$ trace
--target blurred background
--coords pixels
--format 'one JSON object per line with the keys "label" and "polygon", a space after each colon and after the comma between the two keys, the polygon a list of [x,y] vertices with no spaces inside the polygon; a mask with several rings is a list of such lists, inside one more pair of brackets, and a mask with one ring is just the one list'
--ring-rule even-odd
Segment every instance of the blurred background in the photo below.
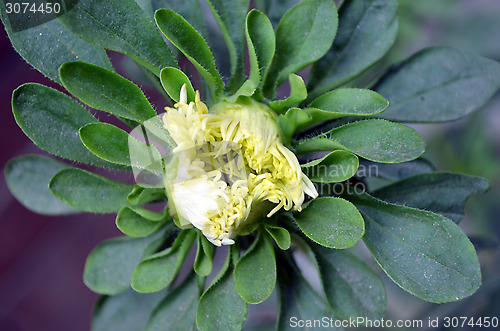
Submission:
{"label": "blurred background", "polygon": [[[0,331],[42,331],[89,330],[92,308],[97,296],[83,285],[82,276],[85,259],[93,247],[103,240],[121,235],[114,223],[114,215],[81,214],[63,217],[48,217],[32,213],[16,201],[7,189],[4,177],[0,175]],[[479,254],[483,275],[483,285],[475,295],[456,303],[438,305],[426,303],[401,290],[383,275],[388,294],[387,319],[426,319],[436,316],[500,316],[500,257],[499,252],[500,224],[497,220],[500,214],[500,92],[487,105],[467,118],[447,124],[413,125],[427,142],[427,151],[424,156],[434,162],[438,169],[453,171],[485,177],[491,181],[491,189],[487,194],[471,197],[466,207],[466,217],[460,224],[472,240]],[[395,45],[379,65],[387,66],[403,59],[423,48],[431,46],[445,45],[475,52],[500,62],[500,0],[400,0],[399,19],[400,33]],[[0,166],[3,170],[9,159],[24,154],[44,154],[22,132],[15,122],[10,105],[12,91],[25,82],[36,82],[61,89],[28,65],[12,48],[3,28],[0,28]],[[137,82],[142,78],[135,64],[120,55],[110,53],[113,62],[123,74]],[[165,106],[163,98],[143,79],[141,87],[159,110]],[[264,321],[273,322],[272,313],[276,306],[271,301],[260,308],[257,306],[249,313],[259,315],[263,310],[267,311]],[[373,260],[367,260],[377,272],[383,273]]]}

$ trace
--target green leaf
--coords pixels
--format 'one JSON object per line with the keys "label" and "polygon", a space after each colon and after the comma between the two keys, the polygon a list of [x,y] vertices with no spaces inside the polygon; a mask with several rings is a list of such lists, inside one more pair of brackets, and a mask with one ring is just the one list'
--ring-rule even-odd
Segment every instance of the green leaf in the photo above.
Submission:
{"label": "green leaf", "polygon": [[193,87],[189,79],[184,72],[176,68],[171,67],[167,67],[162,69],[160,75],[161,84],[172,100],[179,103],[180,97],[180,93],[183,85],[186,84],[187,98],[188,103],[195,100],[195,92]]}
{"label": "green leaf", "polygon": [[287,12],[280,21],[276,34],[276,51],[271,70],[266,80],[264,87],[267,92],[266,97],[273,97],[275,87],[279,85],[287,78],[290,73],[294,73],[320,58],[326,53],[331,46],[336,35],[338,20],[335,4],[332,0],[303,0]]}
{"label": "green leaf", "polygon": [[117,213],[116,224],[119,230],[128,236],[133,237],[145,237],[151,235],[162,227],[165,222],[169,219],[168,212],[162,213],[157,213],[146,209],[138,208],[124,207]]}
{"label": "green leaf", "polygon": [[7,186],[16,199],[28,209],[37,213],[47,215],[60,215],[78,213],[79,211],[67,205],[57,198],[49,191],[48,186],[51,178],[58,172],[63,169],[70,168],[67,165],[47,157],[36,155],[27,155],[11,159],[5,167],[5,177]]}
{"label": "green leaf", "polygon": [[12,108],[16,122],[27,136],[40,148],[50,153],[70,160],[112,169],[123,170],[127,168],[103,161],[87,150],[79,138],[78,131],[81,127],[89,123],[98,123],[97,119],[88,112],[83,106],[64,94],[51,88],[39,84],[30,83],[19,86],[13,93]]}
{"label": "green leaf", "polygon": [[80,39],[74,35],[67,29],[56,19],[50,21],[40,25],[16,32],[13,32],[5,11],[5,2],[0,3],[1,11],[1,17],[10,40],[14,48],[30,65],[55,82],[60,83],[58,71],[60,65],[66,62],[78,60],[95,64],[114,70],[108,58],[104,49]]}
{"label": "green leaf", "polygon": [[291,89],[290,96],[283,100],[279,100],[273,101],[268,104],[269,107],[279,114],[294,106],[299,104],[301,101],[305,100],[307,96],[307,92],[306,87],[304,82],[300,76],[293,74],[289,74],[289,80]]}
{"label": "green leaf", "polygon": [[216,68],[214,58],[207,43],[204,39],[183,17],[171,10],[167,9],[158,9],[155,14],[155,19],[158,26],[161,31],[169,40],[176,47],[183,53],[196,68],[204,78],[211,90],[214,99],[219,96],[222,92],[224,84]]}
{"label": "green leaf", "polygon": [[319,61],[314,64],[308,82],[308,87],[312,90],[309,98],[314,98],[347,82],[361,73],[378,60],[386,53],[395,41],[398,29],[397,14],[398,4],[396,0],[348,0],[343,3],[339,11],[339,23],[337,36],[330,51]]}
{"label": "green leaf", "polygon": [[390,106],[382,116],[388,119],[407,122],[444,122],[462,118],[485,104],[500,87],[500,63],[474,54],[450,48],[440,47],[426,49],[416,54],[386,74],[374,88],[376,90],[390,101]]}
{"label": "green leaf", "polygon": [[196,232],[191,230],[183,230],[177,237],[172,246],[162,251],[143,259],[136,268],[132,276],[132,288],[141,293],[149,293],[161,290],[170,284],[177,274],[196,236]]}
{"label": "green leaf", "polygon": [[[286,268],[280,263],[281,268],[278,269],[279,299],[279,315],[276,330],[280,331],[289,330],[296,330],[299,325],[298,322],[303,321],[305,325],[300,325],[300,330],[318,330],[317,326],[312,326],[313,320],[320,320],[326,316],[329,322],[332,321],[333,330],[343,330],[334,327],[336,319],[331,309],[321,296],[314,290],[304,278],[296,266],[291,266]],[[305,324],[308,320],[311,324]]]}
{"label": "green leaf", "polygon": [[49,188],[55,196],[67,204],[79,210],[96,213],[111,213],[119,211],[122,208],[129,205],[127,198],[128,193],[132,190],[133,186],[128,184],[111,180],[88,171],[76,168],[62,169],[50,181]]}
{"label": "green leaf", "polygon": [[[197,327],[201,331],[240,330],[246,319],[247,311],[247,304],[239,294],[236,287],[233,276],[234,265],[231,261],[231,251],[227,257],[226,262],[212,284],[209,287],[203,294],[198,304],[196,316],[196,321]],[[232,246],[231,250],[235,249]]]}
{"label": "green leaf", "polygon": [[164,291],[148,295],[137,293],[131,289],[118,295],[101,297],[97,303],[94,312],[92,320],[92,331],[107,331],[111,330],[130,331],[143,331],[149,318],[158,304],[165,296],[168,291]]}
{"label": "green leaf", "polygon": [[171,330],[194,330],[195,324],[196,308],[201,294],[198,286],[196,278],[192,273],[180,286],[166,296],[155,309],[148,322],[145,331],[163,331],[167,328]]}
{"label": "green leaf", "polygon": [[85,284],[93,291],[102,294],[115,295],[124,291],[130,288],[132,273],[144,255],[154,252],[162,244],[165,233],[174,231],[175,227],[171,226],[148,237],[142,238],[133,238],[123,237],[107,240],[99,244],[89,255],[86,262],[83,276]]}
{"label": "green leaf", "polygon": [[344,199],[331,197],[321,197],[313,200],[301,211],[293,214],[295,222],[305,235],[315,242],[321,245],[332,248],[342,249],[350,247],[360,240],[364,232],[364,223],[361,215],[354,205]]}
{"label": "green leaf", "polygon": [[210,243],[202,233],[198,232],[198,237],[197,244],[198,244],[196,256],[193,269],[199,275],[204,277],[210,275],[212,268],[212,262],[214,251],[214,245]]}
{"label": "green leaf", "polygon": [[247,42],[250,66],[249,80],[253,81],[257,87],[260,96],[261,82],[266,76],[275,52],[275,45],[276,43],[274,31],[271,23],[267,17],[262,12],[252,9],[248,14],[246,18],[246,38]]}
{"label": "green leaf", "polygon": [[142,91],[137,85],[117,74],[101,67],[86,63],[76,61],[63,64],[60,69],[60,74],[61,80],[65,88],[72,94],[90,107],[141,123],[157,115]]}
{"label": "green leaf", "polygon": [[374,192],[374,195],[378,198],[389,202],[434,212],[442,215],[452,220],[458,224],[464,216],[464,209],[467,198],[473,194],[486,192],[490,186],[488,181],[484,178],[454,173],[439,173],[437,172],[418,175],[396,182]]}
{"label": "green leaf", "polygon": [[291,237],[289,231],[284,228],[276,226],[269,225],[265,224],[265,229],[271,236],[275,241],[279,248],[283,250],[287,250],[290,248],[291,242]]}
{"label": "green leaf", "polygon": [[252,245],[241,258],[238,262],[235,268],[234,277],[235,282],[238,292],[245,301],[252,304],[258,304],[266,300],[273,292],[276,282],[276,263],[273,245],[267,236],[266,232],[260,231],[258,236]]}
{"label": "green leaf", "polygon": [[476,291],[481,283],[481,275],[479,263],[473,246],[463,231],[452,221],[440,215],[430,212],[397,205],[390,204],[365,194],[347,197],[351,202],[355,203],[362,213],[366,223],[366,231],[363,240],[375,259],[393,281],[407,291],[424,300],[436,303],[457,301],[470,295]]}
{"label": "green leaf", "polygon": [[357,156],[349,152],[341,150],[337,150],[332,152],[320,159],[312,161],[306,164],[301,165],[303,171],[311,181],[322,183],[332,183],[345,181],[355,175],[359,165],[359,161]]}
{"label": "green leaf", "polygon": [[[205,19],[201,19],[205,13],[204,12],[200,0],[147,0],[153,2],[155,11],[159,9],[164,8],[170,9],[181,15],[184,18],[203,36],[206,38],[208,34]],[[154,23],[154,12],[152,20]]]}
{"label": "green leaf", "polygon": [[389,164],[377,163],[365,160],[360,160],[360,168],[365,170],[362,172],[358,172],[357,176],[366,177],[371,176],[384,178],[398,180],[417,175],[436,171],[436,168],[427,160],[421,157],[412,161],[398,164]]}
{"label": "green leaf", "polygon": [[221,31],[229,52],[231,67],[231,79],[228,88],[230,90],[236,90],[241,84],[245,77],[244,69],[245,63],[245,46],[244,42],[245,38],[245,17],[249,8],[249,0],[209,0],[207,1],[217,24]]}
{"label": "green leaf", "polygon": [[93,44],[128,55],[158,76],[163,67],[176,67],[177,64],[170,50],[153,24],[142,9],[132,0],[80,0],[72,10],[58,18],[64,26],[77,36]]}
{"label": "green leaf", "polygon": [[132,163],[130,155],[130,150],[134,150],[136,160],[140,154],[143,154],[142,160],[160,160],[161,156],[158,151],[154,146],[140,142],[123,130],[113,125],[105,123],[95,123],[86,125],[79,130],[81,139],[83,143],[92,153],[105,160],[113,163],[125,165],[131,165],[135,168],[144,168],[144,165]]}
{"label": "green leaf", "polygon": [[314,251],[319,267],[320,276],[326,299],[338,316],[344,319],[355,319],[360,317],[372,320],[379,320],[384,317],[386,305],[386,295],[384,285],[380,277],[361,260],[349,252],[342,250],[336,250],[323,248],[319,246],[314,246]]}
{"label": "green leaf", "polygon": [[130,204],[135,205],[142,205],[150,203],[158,202],[166,200],[166,193],[165,188],[145,188],[141,186],[136,185],[130,194],[126,197]]}
{"label": "green leaf", "polygon": [[311,117],[311,121],[306,125],[309,126],[321,122],[349,116],[368,116],[378,114],[382,112],[388,107],[389,103],[385,98],[373,91],[364,89],[347,88],[345,89],[338,89],[324,94],[316,99],[303,111]]}
{"label": "green leaf", "polygon": [[368,160],[386,163],[398,163],[412,160],[423,154],[425,147],[425,143],[415,130],[407,126],[398,123],[394,123],[379,119],[370,119],[347,124],[333,129],[319,136],[309,139],[299,141],[295,148],[298,154],[303,154],[318,151],[327,151],[341,149],[346,149]]}

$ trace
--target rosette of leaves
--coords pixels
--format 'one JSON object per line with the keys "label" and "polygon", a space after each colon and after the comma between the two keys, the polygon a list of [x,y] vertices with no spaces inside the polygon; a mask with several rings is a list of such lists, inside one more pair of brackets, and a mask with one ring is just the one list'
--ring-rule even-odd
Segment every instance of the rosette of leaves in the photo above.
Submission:
{"label": "rosette of leaves", "polygon": [[[456,301],[475,293],[482,281],[476,251],[458,224],[464,215],[464,202],[472,194],[488,190],[487,180],[462,174],[437,171],[422,155],[425,143],[413,129],[399,122],[444,122],[458,119],[481,107],[500,86],[500,65],[494,61],[452,48],[427,48],[382,74],[376,81],[364,73],[375,66],[395,40],[397,28],[397,0],[345,0],[338,10],[332,0],[256,1],[252,10],[248,0],[206,0],[226,45],[229,62],[222,59],[218,69],[209,44],[217,56],[225,56],[212,26],[205,26],[201,4],[196,0],[180,1],[80,0],[69,13],[38,26],[15,33],[11,30],[2,2],[2,19],[12,44],[22,57],[36,69],[66,89],[73,97],[43,85],[27,83],[14,90],[12,104],[15,119],[27,136],[40,148],[56,156],[72,161],[71,165],[46,157],[34,155],[12,159],[4,172],[12,194],[29,209],[42,214],[57,215],[82,212],[117,213],[116,224],[125,236],[103,242],[88,256],[83,279],[90,289],[103,295],[94,312],[93,330],[149,330],[182,329],[221,330],[240,329],[247,318],[247,305],[264,302],[276,288],[280,307],[276,325],[279,330],[290,329],[290,318],[313,320],[327,316],[339,319],[354,317],[383,318],[387,298],[381,279],[365,262],[346,250],[362,240],[386,275],[403,289],[424,300],[437,303]],[[177,229],[167,211],[153,213],[146,205],[159,202],[166,204],[165,190],[118,182],[79,167],[79,163],[126,173],[131,170],[127,131],[98,120],[84,105],[111,114],[133,128],[158,114],[139,87],[115,72],[105,50],[120,52],[134,60],[157,87],[166,92],[165,97],[177,102],[181,88],[186,83],[188,93],[195,94],[189,76],[179,69],[179,59],[186,59],[192,64],[184,69],[193,77],[199,77],[207,105],[246,96],[268,105],[275,112],[285,144],[303,160],[302,169],[317,186],[320,196],[304,205],[302,212],[281,212],[269,219],[263,218],[257,230],[239,239],[229,249],[223,265],[209,284],[206,279],[212,273],[215,248],[196,229]],[[316,292],[304,278],[294,259],[296,250],[304,250],[316,267],[322,283],[323,296]],[[289,96],[275,101],[276,89],[288,80],[290,88]],[[183,265],[194,272],[171,285]],[[187,266],[186,257],[193,246],[197,249],[193,267]],[[312,65],[306,82],[296,73]],[[374,190],[373,177],[384,178],[384,185]],[[376,168],[376,173],[357,171],[359,166]],[[230,74],[230,79],[222,80],[219,70]]]}

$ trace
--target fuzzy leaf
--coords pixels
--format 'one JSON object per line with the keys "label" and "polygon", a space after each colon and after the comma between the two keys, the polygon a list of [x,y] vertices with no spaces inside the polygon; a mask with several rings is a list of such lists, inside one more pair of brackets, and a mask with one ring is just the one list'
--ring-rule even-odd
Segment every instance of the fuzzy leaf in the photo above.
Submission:
{"label": "fuzzy leaf", "polygon": [[332,45],[337,30],[338,20],[335,3],[331,0],[303,0],[287,12],[280,21],[276,34],[276,51],[272,66],[265,83],[265,90],[269,91],[267,97],[273,97],[275,87],[281,84],[287,78],[290,73],[295,73],[324,55]]}
{"label": "fuzzy leaf", "polygon": [[65,88],[72,94],[90,107],[110,113],[114,115],[133,120],[141,123],[157,115],[142,91],[137,85],[117,74],[101,67],[94,65],[77,61],[63,64],[60,69],[60,74],[61,80]]}
{"label": "fuzzy leaf", "polygon": [[177,237],[172,246],[162,251],[143,259],[136,268],[132,276],[132,288],[141,293],[148,293],[160,291],[171,283],[177,274],[185,258],[191,247],[196,235],[196,231],[187,230],[183,230]]}
{"label": "fuzzy leaf", "polygon": [[396,0],[346,0],[339,9],[339,23],[337,36],[330,51],[319,61],[314,64],[308,82],[308,87],[312,89],[310,97],[313,98],[344,83],[357,76],[382,57],[389,49],[395,41],[398,29],[397,14],[398,4]]}
{"label": "fuzzy leaf", "polygon": [[313,200],[301,211],[293,214],[295,222],[305,235],[315,242],[321,245],[332,248],[342,249],[350,247],[360,240],[364,232],[364,223],[361,215],[354,205],[344,199],[331,197],[321,197]]}
{"label": "fuzzy leaf", "polygon": [[204,277],[210,275],[212,268],[212,263],[214,251],[214,245],[209,242],[203,234],[198,233],[198,239],[197,244],[198,244],[196,256],[193,269],[199,275]]}
{"label": "fuzzy leaf", "polygon": [[383,318],[386,306],[386,295],[384,285],[380,277],[361,260],[355,256],[344,250],[336,250],[323,248],[315,245],[314,250],[319,267],[320,276],[326,299],[338,316],[344,319],[363,317],[369,319],[374,320]]}
{"label": "fuzzy leaf", "polygon": [[261,82],[266,76],[272,61],[274,55],[276,42],[273,28],[271,23],[265,14],[254,9],[248,13],[246,20],[246,37],[248,49],[250,66],[249,80],[252,80],[260,91],[261,86]]}
{"label": "fuzzy leaf", "polygon": [[295,148],[298,154],[303,154],[318,151],[331,151],[339,149],[345,149],[354,153],[366,159],[373,161],[387,163],[398,163],[412,160],[420,156],[424,151],[425,147],[425,143],[415,130],[407,126],[398,123],[394,123],[379,119],[370,119],[347,124],[333,129],[322,135],[309,139],[299,141]]}
{"label": "fuzzy leaf", "polygon": [[442,215],[452,220],[458,224],[464,216],[464,209],[467,198],[473,194],[486,192],[490,186],[488,181],[484,178],[453,173],[441,173],[437,172],[413,176],[384,187],[374,192],[374,196],[385,201],[402,205],[431,211]]}
{"label": "fuzzy leaf", "polygon": [[122,208],[129,205],[127,198],[128,193],[132,190],[133,186],[125,183],[114,181],[87,171],[76,168],[62,169],[50,181],[49,188],[55,196],[67,204],[79,210],[96,213],[111,213],[119,211]]}
{"label": "fuzzy leaf", "polygon": [[220,272],[209,287],[203,294],[198,304],[196,316],[196,323],[199,331],[240,330],[246,319],[247,311],[247,304],[239,294],[236,287],[234,279],[234,267],[231,261],[231,254],[228,254],[226,261]]}
{"label": "fuzzy leaf", "polygon": [[184,72],[176,68],[171,67],[167,67],[162,69],[160,75],[161,84],[172,100],[179,103],[181,89],[184,84],[186,84],[187,98],[188,103],[195,100],[195,92],[193,87],[189,79]]}
{"label": "fuzzy leaf", "polygon": [[291,242],[291,237],[289,231],[284,228],[276,226],[269,225],[265,225],[265,229],[271,236],[275,241],[279,248],[283,250],[287,250],[290,248]]}
{"label": "fuzzy leaf", "polygon": [[192,273],[183,283],[164,298],[155,309],[148,322],[145,331],[164,331],[166,327],[177,330],[193,330],[195,326],[195,322],[196,310],[200,295],[200,290],[195,276]]}
{"label": "fuzzy leaf", "polygon": [[156,11],[155,16],[156,23],[161,31],[169,40],[176,47],[185,55],[201,74],[209,86],[215,98],[223,91],[224,84],[216,68],[215,61],[208,45],[204,39],[183,17],[171,10],[167,9],[161,9]]}
{"label": "fuzzy leaf", "polygon": [[306,164],[301,165],[303,171],[312,182],[327,183],[342,182],[352,177],[356,172],[359,165],[359,161],[357,156],[349,152],[341,150],[337,150],[332,152],[320,159],[312,161]]}
{"label": "fuzzy leaf", "polygon": [[168,213],[157,213],[146,209],[138,208],[124,207],[117,213],[116,224],[119,230],[128,236],[133,237],[145,237],[154,233],[162,227],[165,222],[169,219]]}
{"label": "fuzzy leaf", "polygon": [[48,186],[51,179],[56,173],[63,169],[71,168],[65,164],[44,156],[36,155],[26,155],[9,160],[5,168],[5,177],[7,186],[16,199],[28,209],[37,213],[47,215],[60,215],[78,213],[79,211],[62,202],[49,191]]}
{"label": "fuzzy leaf", "polygon": [[237,263],[234,274],[234,279],[238,292],[245,301],[252,304],[257,304],[263,302],[270,296],[274,289],[276,282],[276,263],[273,245],[268,237],[266,232],[261,231],[250,248],[246,252]]}
{"label": "fuzzy leaf", "polygon": [[132,0],[80,0],[71,11],[59,18],[65,27],[77,36],[93,44],[128,55],[158,76],[163,67],[177,67],[177,64],[170,50],[153,24],[142,9]]}
{"label": "fuzzy leaf", "polygon": [[402,288],[420,298],[427,301],[438,303],[457,301],[474,293],[481,284],[481,272],[477,256],[474,247],[465,234],[453,221],[435,213],[387,203],[363,193],[346,197],[358,207],[362,213],[365,220],[366,230],[363,240],[375,259],[391,279]]}
{"label": "fuzzy leaf", "polygon": [[24,30],[13,32],[5,11],[5,2],[0,2],[1,13],[1,17],[10,40],[14,48],[30,65],[55,82],[60,83],[58,70],[61,65],[66,62],[78,60],[96,64],[111,70],[114,70],[104,49],[80,39],[72,33],[56,19],[51,20],[45,23]]}
{"label": "fuzzy leaf", "polygon": [[471,53],[444,47],[426,49],[416,54],[386,74],[374,88],[376,90],[390,101],[390,106],[382,117],[398,121],[409,122],[444,122],[458,119],[465,116],[484,105],[500,87],[500,63]]}
{"label": "fuzzy leaf", "polygon": [[130,288],[132,274],[137,265],[145,254],[150,254],[160,247],[163,241],[162,237],[167,233],[176,230],[172,227],[166,227],[165,230],[144,238],[131,238],[123,237],[107,240],[99,244],[89,255],[85,264],[84,277],[85,284],[93,291],[101,294],[114,295],[125,291]]}
{"label": "fuzzy leaf", "polygon": [[50,153],[70,160],[112,169],[125,170],[126,168],[102,160],[87,150],[81,141],[78,132],[81,127],[90,123],[98,123],[98,120],[81,105],[71,98],[60,92],[40,84],[29,83],[20,86],[13,92],[12,107],[16,122],[27,136],[40,148]]}

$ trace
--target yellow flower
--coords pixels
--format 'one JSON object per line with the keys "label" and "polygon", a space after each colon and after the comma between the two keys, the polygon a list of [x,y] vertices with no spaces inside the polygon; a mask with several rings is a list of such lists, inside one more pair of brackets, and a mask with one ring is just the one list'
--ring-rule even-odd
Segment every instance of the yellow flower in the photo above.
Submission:
{"label": "yellow flower", "polygon": [[171,213],[176,219],[177,224],[182,227],[192,225],[201,230],[208,240],[217,246],[233,244],[233,238],[256,220],[266,214],[268,218],[282,208],[300,210],[306,194],[315,199],[318,194],[312,183],[302,172],[296,156],[282,144],[279,128],[272,112],[268,107],[249,98],[242,102],[234,103],[223,102],[213,106],[209,112],[207,106],[201,102],[198,91],[194,102],[187,103],[187,96],[185,85],[181,91],[180,101],[171,108],[167,108],[163,118],[164,126],[176,144],[173,157],[167,165],[167,173],[165,179]]}

